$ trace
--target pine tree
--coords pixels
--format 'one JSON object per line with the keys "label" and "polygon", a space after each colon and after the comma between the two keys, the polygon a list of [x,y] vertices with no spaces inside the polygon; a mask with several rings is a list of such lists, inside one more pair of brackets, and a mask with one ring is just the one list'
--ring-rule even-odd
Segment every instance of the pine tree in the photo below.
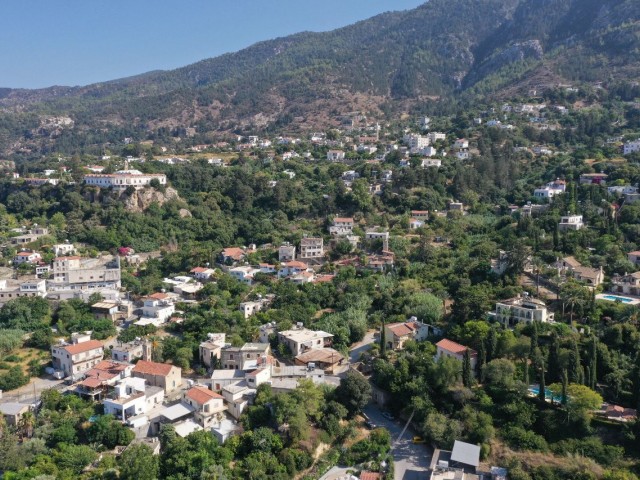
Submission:
{"label": "pine tree", "polygon": [[472,387],[473,380],[473,376],[471,364],[471,357],[470,350],[467,348],[464,353],[463,360],[462,378],[464,386],[468,388]]}

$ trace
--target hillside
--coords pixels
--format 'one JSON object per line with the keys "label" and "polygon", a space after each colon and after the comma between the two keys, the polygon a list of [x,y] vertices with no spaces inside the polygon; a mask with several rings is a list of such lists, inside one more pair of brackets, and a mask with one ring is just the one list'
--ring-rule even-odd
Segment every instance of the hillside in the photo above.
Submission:
{"label": "hillside", "polygon": [[[272,126],[305,129],[330,125],[341,112],[364,111],[382,116],[382,111],[405,110],[430,100],[462,95],[472,98],[495,93],[506,87],[543,87],[560,83],[629,80],[640,75],[640,11],[632,0],[432,0],[412,11],[387,13],[331,32],[298,34],[256,44],[248,48],[171,71],[157,71],[133,77],[81,87],[53,87],[37,90],[0,89],[0,150],[15,150],[31,143],[31,150],[51,144],[49,134],[44,142],[37,143],[42,115],[65,115],[73,118],[76,138],[86,137],[77,147],[110,139],[110,134],[141,136],[159,129],[194,126],[199,133],[248,128],[254,130]],[[22,139],[25,129],[35,133],[32,138]],[[97,126],[103,132],[96,138]],[[65,148],[64,141],[55,146]]]}

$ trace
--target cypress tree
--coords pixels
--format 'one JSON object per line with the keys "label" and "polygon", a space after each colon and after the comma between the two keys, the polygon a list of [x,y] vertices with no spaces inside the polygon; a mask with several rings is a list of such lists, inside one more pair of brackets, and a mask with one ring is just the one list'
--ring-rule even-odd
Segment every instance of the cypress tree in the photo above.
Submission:
{"label": "cypress tree", "polygon": [[546,393],[545,372],[545,368],[544,359],[540,357],[540,362],[538,366],[539,374],[539,399],[542,403],[546,401]]}
{"label": "cypress tree", "polygon": [[562,394],[561,401],[562,405],[566,405],[567,401],[567,397],[568,377],[567,370],[563,368],[562,375]]}
{"label": "cypress tree", "polygon": [[524,379],[523,380],[526,386],[527,385],[528,387],[529,383],[529,364],[528,359],[524,359],[523,371],[523,375]]}
{"label": "cypress tree", "polygon": [[536,348],[539,344],[538,331],[537,324],[534,320],[531,325],[532,325],[533,329],[532,335],[530,341],[531,341],[530,348],[530,352],[532,355]]}
{"label": "cypress tree", "polygon": [[554,382],[559,380],[561,376],[560,357],[560,345],[559,338],[555,329],[552,333],[552,341],[549,350],[548,367],[548,371],[549,381],[553,383]]}
{"label": "cypress tree", "polygon": [[486,350],[485,343],[483,340],[480,344],[479,357],[479,361],[477,365],[478,367],[478,373],[482,382],[484,382],[484,368],[487,362]]}
{"label": "cypress tree", "polygon": [[470,388],[473,381],[473,377],[471,363],[471,358],[470,349],[468,348],[464,351],[463,361],[462,378],[464,386]]}
{"label": "cypress tree", "polygon": [[574,337],[572,341],[572,347],[569,353],[568,366],[568,374],[570,383],[581,383],[581,366],[580,355],[577,342]]}
{"label": "cypress tree", "polygon": [[487,361],[490,361],[496,358],[497,349],[497,345],[498,341],[496,329],[492,327],[489,332],[487,340],[488,345],[487,348]]}
{"label": "cypress tree", "polygon": [[597,339],[595,335],[593,335],[591,349],[591,361],[590,370],[589,385],[592,390],[595,390],[597,382]]}

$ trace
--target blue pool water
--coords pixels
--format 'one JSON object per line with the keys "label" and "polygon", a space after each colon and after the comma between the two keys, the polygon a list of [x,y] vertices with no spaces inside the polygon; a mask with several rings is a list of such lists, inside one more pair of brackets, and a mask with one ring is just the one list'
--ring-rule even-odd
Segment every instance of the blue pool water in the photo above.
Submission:
{"label": "blue pool water", "polygon": [[[559,403],[560,403],[562,399],[558,396],[553,396],[552,398],[552,392],[547,388],[545,388],[545,396],[547,400],[553,399],[554,402]],[[528,387],[528,391],[534,395],[537,396],[539,395],[539,388],[538,386]]]}
{"label": "blue pool water", "polygon": [[619,301],[623,303],[630,303],[634,300],[629,298],[613,295],[603,295],[603,297],[601,297],[611,301]]}

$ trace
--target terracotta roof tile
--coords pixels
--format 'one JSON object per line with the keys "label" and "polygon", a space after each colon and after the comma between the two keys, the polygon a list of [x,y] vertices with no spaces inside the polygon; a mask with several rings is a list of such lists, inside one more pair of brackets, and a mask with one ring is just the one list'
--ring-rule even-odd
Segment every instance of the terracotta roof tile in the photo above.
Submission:
{"label": "terracotta roof tile", "polygon": [[159,363],[142,360],[140,360],[133,369],[133,372],[137,373],[153,375],[167,376],[171,371],[173,365],[163,363]]}
{"label": "terracotta roof tile", "polygon": [[446,351],[456,354],[463,354],[468,349],[472,357],[477,356],[477,352],[470,348],[457,343],[447,339],[442,339],[435,345],[438,347]]}
{"label": "terracotta roof tile", "polygon": [[89,351],[95,349],[104,347],[100,341],[96,340],[88,340],[90,341],[65,346],[63,349],[72,355]]}
{"label": "terracotta roof tile", "polygon": [[222,399],[222,396],[210,390],[206,387],[202,386],[195,386],[190,389],[186,392],[186,397],[191,399],[200,404],[204,404],[211,400],[216,399]]}

